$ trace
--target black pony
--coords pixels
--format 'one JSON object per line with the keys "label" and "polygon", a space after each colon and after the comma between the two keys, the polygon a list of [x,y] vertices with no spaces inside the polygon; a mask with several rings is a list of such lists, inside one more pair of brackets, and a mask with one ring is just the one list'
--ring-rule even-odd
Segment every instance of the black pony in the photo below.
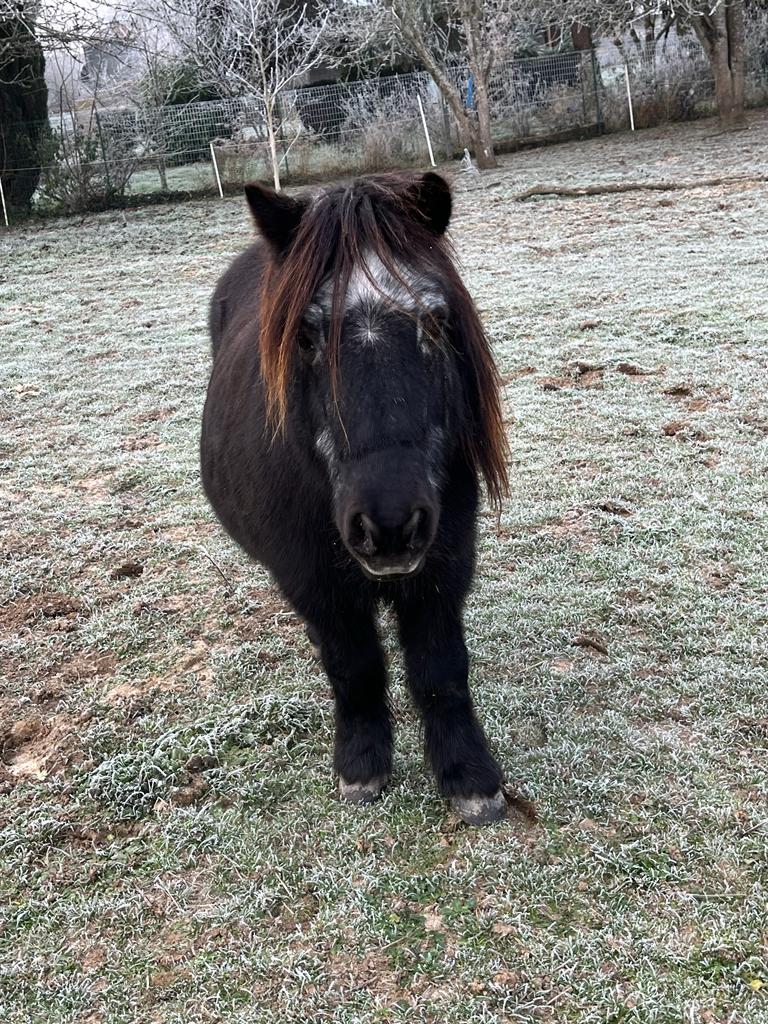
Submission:
{"label": "black pony", "polygon": [[442,177],[430,173],[420,177],[374,176],[297,200],[253,184],[245,192],[262,239],[237,258],[218,283],[209,312],[214,361],[204,414],[201,449],[203,483],[208,497],[224,527],[248,554],[265,565],[306,624],[334,690],[336,711],[335,766],[343,799],[364,804],[379,796],[392,771],[392,733],[385,662],[376,629],[376,607],[383,600],[395,609],[412,694],[423,717],[426,749],[440,789],[467,823],[483,823],[505,815],[502,777],[474,713],[468,686],[468,658],[463,636],[462,607],[473,576],[480,475],[496,505],[507,490],[506,447],[499,402],[497,374],[477,312],[455,268],[445,233],[451,213],[451,192]]}

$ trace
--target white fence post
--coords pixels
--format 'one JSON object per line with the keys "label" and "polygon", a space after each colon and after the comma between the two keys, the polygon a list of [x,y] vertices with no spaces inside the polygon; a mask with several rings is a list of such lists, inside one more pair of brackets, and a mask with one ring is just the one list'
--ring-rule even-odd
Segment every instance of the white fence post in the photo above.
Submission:
{"label": "white fence post", "polygon": [[430,159],[431,166],[435,167],[436,165],[434,157],[429,133],[423,106],[420,93],[417,92],[417,100],[419,108]]}
{"label": "white fence post", "polygon": [[2,179],[0,177],[0,198],[2,201],[2,207],[4,220],[6,228],[10,227],[8,217],[5,197],[4,190],[2,183]]}
{"label": "white fence post", "polygon": [[211,140],[210,147],[211,156],[220,198],[224,199],[220,176],[213,142]]}
{"label": "white fence post", "polygon": [[631,131],[635,132],[635,126],[632,97],[631,93],[629,72],[628,65],[625,60],[624,68],[626,89],[630,121]]}

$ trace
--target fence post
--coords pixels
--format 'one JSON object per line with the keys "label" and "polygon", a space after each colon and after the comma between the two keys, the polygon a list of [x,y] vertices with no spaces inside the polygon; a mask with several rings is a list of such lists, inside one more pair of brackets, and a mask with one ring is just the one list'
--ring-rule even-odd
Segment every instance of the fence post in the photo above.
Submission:
{"label": "fence post", "polygon": [[436,166],[426,119],[421,97],[420,93],[417,91],[417,100],[420,112],[424,133],[426,139],[430,162],[432,167]]}
{"label": "fence post", "polygon": [[2,207],[4,220],[6,228],[9,228],[9,223],[6,204],[5,195],[4,189],[1,176],[0,178],[0,199],[2,202]]}
{"label": "fence post", "polygon": [[224,198],[223,190],[219,173],[218,165],[215,153],[213,140],[209,143],[211,156],[220,198]]}
{"label": "fence post", "polygon": [[632,97],[630,85],[629,71],[627,63],[625,59],[624,68],[626,89],[629,114],[631,131],[635,132],[635,126]]}

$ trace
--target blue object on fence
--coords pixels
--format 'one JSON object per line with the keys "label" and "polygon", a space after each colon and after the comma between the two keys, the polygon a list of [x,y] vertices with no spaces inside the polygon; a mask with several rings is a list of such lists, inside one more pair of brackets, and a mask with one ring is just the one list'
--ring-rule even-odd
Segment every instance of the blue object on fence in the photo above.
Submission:
{"label": "blue object on fence", "polygon": [[466,108],[469,110],[473,110],[475,105],[474,96],[474,79],[471,73],[468,78],[466,98]]}

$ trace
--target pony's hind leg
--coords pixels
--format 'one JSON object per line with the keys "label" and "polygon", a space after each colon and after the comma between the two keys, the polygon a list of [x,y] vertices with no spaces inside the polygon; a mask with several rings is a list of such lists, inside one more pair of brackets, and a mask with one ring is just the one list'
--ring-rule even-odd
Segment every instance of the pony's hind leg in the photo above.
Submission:
{"label": "pony's hind leg", "polygon": [[387,679],[385,663],[373,619],[356,615],[348,618],[337,616],[332,625],[315,622],[310,625],[311,637],[317,637],[321,660],[334,690],[336,728],[334,758],[334,768],[339,778],[339,795],[348,802],[360,804],[369,803],[378,798],[389,780],[392,763],[392,727],[386,693]]}
{"label": "pony's hind leg", "polygon": [[404,650],[410,688],[423,719],[426,751],[440,790],[464,821],[470,824],[483,824],[504,818],[507,812],[500,769],[490,752],[482,729],[475,715],[468,685],[468,657],[464,639],[460,612],[447,605],[402,600],[397,603],[401,642]]}

